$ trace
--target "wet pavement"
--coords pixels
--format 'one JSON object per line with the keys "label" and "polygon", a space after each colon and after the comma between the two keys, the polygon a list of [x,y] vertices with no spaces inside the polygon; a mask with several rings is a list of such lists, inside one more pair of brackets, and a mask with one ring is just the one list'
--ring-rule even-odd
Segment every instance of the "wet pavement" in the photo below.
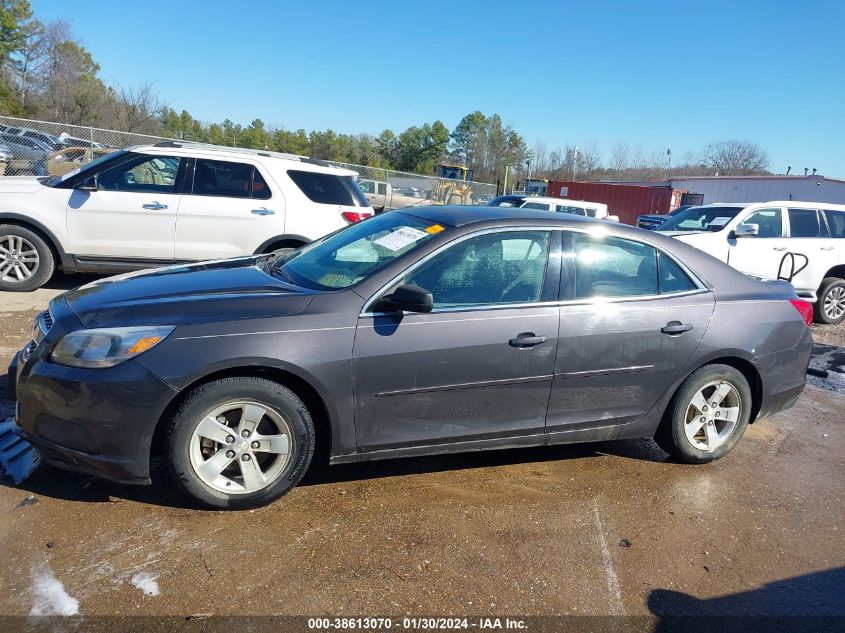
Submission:
{"label": "wet pavement", "polygon": [[[542,614],[613,615],[752,612],[773,615],[845,615],[841,592],[845,571],[845,394],[842,390],[843,351],[829,340],[812,365],[819,370],[793,409],[752,425],[735,450],[723,460],[703,467],[673,463],[649,440],[490,452],[329,467],[316,465],[297,489],[267,508],[234,514],[188,508],[165,480],[148,489],[122,486],[42,467],[20,486],[0,482],[0,534],[4,559],[0,571],[0,614],[59,613],[90,615],[328,614],[337,615],[471,614],[486,615]],[[32,318],[58,288],[25,295],[0,294],[0,367],[28,340]]]}

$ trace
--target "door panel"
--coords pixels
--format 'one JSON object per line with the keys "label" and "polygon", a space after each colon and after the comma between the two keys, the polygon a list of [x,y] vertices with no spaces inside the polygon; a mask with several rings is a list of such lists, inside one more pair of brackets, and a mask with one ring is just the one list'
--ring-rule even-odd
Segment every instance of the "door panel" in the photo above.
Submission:
{"label": "door panel", "polygon": [[759,228],[759,236],[751,237],[742,237],[729,240],[728,264],[739,271],[773,279],[777,277],[781,260],[788,249],[787,244],[783,237],[783,211],[779,208],[756,209],[740,221],[743,223],[757,224]]}
{"label": "door panel", "polygon": [[175,259],[181,261],[214,259],[253,254],[257,248],[273,237],[285,233],[285,201],[277,190],[272,192],[257,166],[246,162],[219,161],[197,158],[189,187],[192,193],[184,196],[179,209],[175,233]]}
{"label": "door panel", "polygon": [[[816,210],[798,209],[790,208],[787,212],[789,236],[785,241],[790,252],[803,255],[807,257],[806,267],[793,278],[792,283],[797,292],[805,293],[817,291],[827,271],[839,263],[838,251],[835,240],[829,237],[828,226]],[[803,258],[796,258],[796,267],[800,267],[804,262]]]}
{"label": "door panel", "polygon": [[[359,448],[363,450],[537,433],[542,433],[552,378],[558,329],[558,307],[549,306],[507,309],[392,316],[362,317],[359,322],[353,357],[356,400],[356,429]],[[545,337],[546,341],[533,347],[514,347],[509,342],[523,332]]]}
{"label": "door panel", "polygon": [[[713,293],[704,292],[699,294],[631,301],[565,306],[560,307],[561,323],[554,381],[547,418],[547,432],[630,422],[644,415],[664,393],[697,347],[705,332],[714,308]],[[675,335],[665,334],[660,330],[672,321],[693,326],[691,330]]]}
{"label": "door panel", "polygon": [[167,156],[129,155],[127,159],[105,167],[93,177],[92,183],[96,183],[97,190],[91,191],[73,190],[68,200],[67,213],[68,238],[72,253],[77,255],[122,258],[138,258],[168,261],[173,260],[176,218],[181,198],[177,191],[177,178],[180,168],[180,158]]}

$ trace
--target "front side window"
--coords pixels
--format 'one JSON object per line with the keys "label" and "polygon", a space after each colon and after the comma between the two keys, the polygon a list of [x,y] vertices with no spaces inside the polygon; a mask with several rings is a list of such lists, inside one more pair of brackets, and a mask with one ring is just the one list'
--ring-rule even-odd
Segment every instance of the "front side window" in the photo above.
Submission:
{"label": "front side window", "polygon": [[315,203],[348,206],[369,206],[368,202],[351,176],[343,176],[335,174],[300,170],[288,170],[288,175],[307,198]]}
{"label": "front side window", "polygon": [[834,238],[845,238],[845,211],[824,210],[830,232],[830,236]]}
{"label": "front side window", "polygon": [[137,155],[112,167],[107,167],[97,175],[97,190],[114,191],[139,192],[173,193],[180,162],[180,157],[166,156]]}
{"label": "front side window", "polygon": [[741,222],[744,224],[755,224],[760,228],[756,237],[763,238],[782,237],[782,216],[781,209],[776,208],[770,209],[762,209],[752,213]]}
{"label": "front side window", "polygon": [[645,244],[621,238],[597,236],[579,233],[573,233],[575,257],[575,294],[577,299],[647,296],[658,294],[657,250]]}
{"label": "front side window", "polygon": [[382,214],[350,226],[299,249],[274,266],[273,270],[296,285],[314,289],[325,290],[346,288],[364,280],[391,263],[450,228],[425,219],[399,212]]}
{"label": "front side window", "polygon": [[467,239],[448,247],[405,277],[402,283],[416,284],[432,293],[434,308],[460,307],[537,302],[541,300],[549,254],[550,231],[509,231],[487,234]]}
{"label": "front side window", "polygon": [[820,236],[820,227],[818,214],[816,210],[800,209],[788,209],[790,232],[790,237],[797,238],[816,238]]}
{"label": "front side window", "polygon": [[375,182],[368,180],[362,180],[357,183],[362,192],[371,194],[375,194]]}

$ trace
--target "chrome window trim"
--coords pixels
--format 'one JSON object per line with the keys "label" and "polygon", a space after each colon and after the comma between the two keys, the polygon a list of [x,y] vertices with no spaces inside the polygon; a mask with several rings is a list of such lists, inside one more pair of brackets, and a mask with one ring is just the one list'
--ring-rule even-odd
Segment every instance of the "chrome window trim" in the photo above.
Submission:
{"label": "chrome window trim", "polygon": [[[662,299],[689,296],[713,292],[700,279],[700,278],[674,256],[649,240],[643,240],[608,232],[607,236],[623,239],[646,245],[662,253],[674,262],[685,272],[696,287],[692,290],[670,293],[621,297],[600,297],[555,301],[459,306],[433,309],[429,314],[527,308],[585,305],[601,305],[611,303]],[[597,224],[588,228],[539,225],[540,226],[513,226],[485,229],[464,235],[441,246],[407,268],[384,285],[367,300],[358,318],[371,318],[377,316],[388,316],[396,313],[370,312],[369,308],[388,289],[398,281],[446,249],[468,239],[482,235],[503,232],[526,231],[565,231],[594,234]],[[403,314],[417,314],[404,311]]]}

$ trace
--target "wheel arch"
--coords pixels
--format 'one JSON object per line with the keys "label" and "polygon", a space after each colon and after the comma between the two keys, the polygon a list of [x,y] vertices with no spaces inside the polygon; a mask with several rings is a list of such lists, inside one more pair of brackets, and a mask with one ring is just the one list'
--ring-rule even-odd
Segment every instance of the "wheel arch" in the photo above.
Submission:
{"label": "wheel arch", "polygon": [[47,244],[53,253],[57,267],[68,272],[74,272],[75,268],[72,257],[67,254],[60,241],[53,232],[40,222],[22,214],[7,212],[0,212],[0,224],[7,224],[19,226],[32,231],[39,235]]}
{"label": "wheel arch", "polygon": [[739,350],[723,350],[720,354],[715,354],[705,360],[699,360],[697,364],[690,367],[676,383],[671,390],[671,396],[666,399],[661,418],[661,423],[665,420],[666,416],[670,414],[670,410],[673,399],[689,376],[703,367],[710,365],[720,364],[730,366],[739,371],[747,379],[752,395],[752,406],[748,423],[753,423],[757,418],[761,409],[763,396],[762,380],[759,371],[748,356]]}
{"label": "wheel arch", "polygon": [[193,390],[202,385],[219,379],[235,377],[255,377],[269,379],[290,389],[303,400],[310,413],[315,427],[316,441],[316,453],[327,462],[331,452],[333,436],[333,418],[325,399],[318,389],[307,379],[288,369],[266,365],[235,365],[215,370],[195,379],[178,392],[165,408],[157,421],[151,441],[149,458],[151,463],[163,454],[164,437],[168,420],[171,419],[178,407]]}
{"label": "wheel arch", "polygon": [[824,280],[828,278],[833,277],[845,280],[845,264],[840,264],[830,268],[822,277],[822,281],[819,287],[819,291],[824,283]]}
{"label": "wheel arch", "polygon": [[256,255],[263,254],[267,252],[281,248],[297,248],[310,242],[311,240],[303,236],[294,234],[284,234],[275,236],[268,239],[258,246],[254,253]]}

